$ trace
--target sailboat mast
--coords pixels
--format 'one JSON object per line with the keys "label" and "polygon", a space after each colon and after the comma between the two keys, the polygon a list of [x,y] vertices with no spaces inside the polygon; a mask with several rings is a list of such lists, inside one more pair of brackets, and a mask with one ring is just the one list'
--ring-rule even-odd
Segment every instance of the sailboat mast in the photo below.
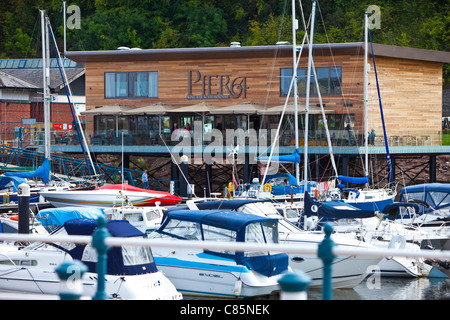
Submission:
{"label": "sailboat mast", "polygon": [[311,21],[310,38],[308,49],[308,63],[306,89],[306,100],[305,105],[306,109],[305,116],[305,123],[304,146],[304,190],[306,193],[308,182],[307,183],[308,176],[308,144],[309,146],[308,131],[309,122],[308,118],[309,108],[310,93],[311,73],[312,55],[314,39],[315,9],[316,11],[316,0],[313,1],[312,11],[311,15],[312,15]]}
{"label": "sailboat mast", "polygon": [[[299,147],[299,134],[298,113],[298,98],[297,75],[297,61],[296,38],[296,34],[298,27],[298,22],[295,15],[295,1],[297,0],[292,0],[292,22],[293,56],[293,75],[294,97],[294,114],[295,136],[295,147],[297,151]],[[299,163],[295,163],[295,171],[297,183],[299,183],[300,179],[300,168]]]}
{"label": "sailboat mast", "polygon": [[368,169],[368,113],[368,74],[369,70],[368,69],[368,15],[366,10],[364,17],[365,33],[364,53],[365,51],[364,60],[364,127],[365,133],[364,137],[365,143],[365,175],[367,179],[369,174]]}
{"label": "sailboat mast", "polygon": [[44,114],[44,144],[45,158],[51,160],[50,149],[51,144],[50,139],[50,90],[49,86],[50,82],[50,72],[49,65],[50,55],[49,40],[49,36],[47,28],[48,22],[48,18],[45,13],[45,10],[41,10],[41,18],[42,40],[42,50],[43,84],[43,92]]}

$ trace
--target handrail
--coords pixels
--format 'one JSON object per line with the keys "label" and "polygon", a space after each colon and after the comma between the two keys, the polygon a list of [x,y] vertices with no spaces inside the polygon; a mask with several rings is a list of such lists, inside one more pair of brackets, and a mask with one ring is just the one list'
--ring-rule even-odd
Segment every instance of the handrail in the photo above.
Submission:
{"label": "handrail", "polygon": [[[316,248],[306,247],[302,245],[268,244],[253,244],[234,242],[201,241],[187,240],[170,240],[139,238],[125,238],[111,237],[105,227],[106,219],[101,217],[97,220],[98,228],[92,236],[56,235],[52,236],[33,234],[10,234],[0,233],[0,240],[7,241],[15,241],[55,243],[82,243],[87,244],[91,243],[96,248],[99,262],[97,266],[98,282],[97,291],[93,299],[106,299],[104,274],[106,274],[106,252],[109,247],[132,246],[182,248],[188,248],[243,251],[264,251],[289,253],[316,254],[323,261],[323,272],[322,299],[327,300],[332,300],[332,288],[331,279],[333,260],[336,256],[344,255],[377,257],[381,258],[398,257],[424,258],[445,261],[450,261],[450,251],[442,251],[422,250],[414,251],[406,249],[386,248],[381,249],[373,248],[342,248],[335,244],[330,237],[334,229],[329,224],[324,227],[325,234],[324,239]],[[80,298],[77,294],[60,293],[61,298],[65,297]],[[307,287],[307,282],[303,282],[301,287]]]}
{"label": "handrail", "polygon": [[[189,240],[162,240],[160,239],[107,237],[105,241],[106,246],[118,247],[122,246],[167,247],[188,248],[221,250],[226,249],[238,251],[268,251],[290,253],[317,254],[319,249],[293,244],[252,244],[233,242],[203,241]],[[450,260],[450,251],[424,250],[412,250],[396,248],[345,248],[337,245],[333,247],[333,253],[335,256],[346,255],[354,255],[370,257],[402,257],[434,259],[444,261]],[[79,236],[69,235],[65,236],[57,235],[53,236],[33,234],[12,234],[0,233],[0,240],[5,241],[31,242],[62,243],[81,243],[85,244],[92,243],[92,236]]]}

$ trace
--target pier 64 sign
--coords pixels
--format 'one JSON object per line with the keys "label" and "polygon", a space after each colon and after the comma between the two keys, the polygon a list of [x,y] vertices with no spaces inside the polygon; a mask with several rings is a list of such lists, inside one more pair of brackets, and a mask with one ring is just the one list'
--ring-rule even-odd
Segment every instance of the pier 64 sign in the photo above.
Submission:
{"label": "pier 64 sign", "polygon": [[246,91],[248,88],[246,84],[246,76],[231,77],[228,75],[223,74],[203,75],[197,70],[188,70],[188,90],[187,99],[221,99],[240,98],[238,97],[246,98]]}

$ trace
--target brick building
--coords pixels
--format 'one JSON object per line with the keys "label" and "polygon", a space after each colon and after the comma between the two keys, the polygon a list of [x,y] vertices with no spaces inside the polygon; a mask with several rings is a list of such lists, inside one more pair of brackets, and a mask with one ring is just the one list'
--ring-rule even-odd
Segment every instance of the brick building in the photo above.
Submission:
{"label": "brick building", "polygon": [[[43,139],[42,133],[44,126],[44,113],[42,87],[42,59],[9,59],[0,61],[0,141],[4,144],[23,147],[41,144]],[[50,72],[50,85],[52,97],[50,112],[53,143],[58,141],[54,139],[70,133],[74,121],[65,90],[64,84],[56,60],[52,58]],[[71,102],[75,108],[83,112],[85,103],[84,67],[64,58],[65,70],[70,84],[74,101]]]}

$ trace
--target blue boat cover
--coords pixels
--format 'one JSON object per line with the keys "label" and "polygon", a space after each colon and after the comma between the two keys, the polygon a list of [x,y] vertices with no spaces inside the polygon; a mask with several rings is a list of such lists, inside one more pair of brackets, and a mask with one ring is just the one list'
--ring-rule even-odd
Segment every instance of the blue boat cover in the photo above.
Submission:
{"label": "blue boat cover", "polygon": [[427,203],[430,208],[428,208],[425,206],[420,206],[418,211],[415,213],[422,214],[428,212],[432,212],[434,208],[434,210],[438,210],[450,207],[450,184],[436,183],[431,183],[427,184],[424,184],[409,186],[402,188],[400,196],[400,202],[408,202],[412,200],[419,200]]}
{"label": "blue boat cover", "polygon": [[175,219],[201,223],[221,228],[238,232],[245,228],[248,224],[256,222],[276,221],[278,220],[265,217],[243,213],[235,211],[205,210],[176,210],[174,211],[167,212],[167,216],[163,226],[161,226],[160,230],[162,229],[169,219]]}
{"label": "blue boat cover", "polygon": [[63,226],[65,222],[70,220],[77,219],[97,219],[101,216],[105,216],[105,212],[102,208],[92,207],[63,207],[59,208],[51,208],[43,209],[36,213],[36,217],[42,224],[45,227],[52,227]]}
{"label": "blue boat cover", "polygon": [[[129,262],[133,260],[125,257],[126,253],[123,247],[111,247],[107,253],[107,274],[114,275],[133,275],[157,272],[158,270],[151,254],[151,250],[146,251],[147,257],[147,262],[140,264],[134,264]],[[97,220],[91,219],[74,219],[65,222],[64,227],[69,235],[92,235],[97,227]],[[106,225],[106,227],[113,237],[135,237],[137,236],[144,237],[145,235],[125,220],[110,220]],[[87,246],[78,244],[73,249],[67,250],[73,259],[81,260],[88,268],[89,272],[97,272],[96,267],[97,263],[93,261],[87,261],[83,259],[83,254]],[[138,260],[142,261],[138,256]],[[138,251],[134,251],[136,254]]]}
{"label": "blue boat cover", "polygon": [[369,210],[362,210],[348,204],[343,201],[326,201],[322,202],[314,199],[307,193],[305,193],[304,209],[305,215],[310,216],[317,216],[320,218],[327,218],[330,220],[334,220],[348,218],[348,219],[357,218],[366,218],[375,216],[375,211]]}
{"label": "blue boat cover", "polygon": [[[177,210],[166,212],[167,217],[160,228],[157,232],[164,233],[164,228],[172,219],[195,222],[204,225],[214,226],[222,229],[231,230],[236,232],[236,242],[246,242],[246,226],[253,223],[261,225],[261,233],[266,233],[268,229],[263,227],[263,225],[269,225],[273,227],[271,230],[276,233],[276,242],[278,242],[278,228],[277,230],[278,219],[274,219],[235,211],[199,210]],[[244,252],[226,253],[206,250],[207,253],[233,259],[239,264],[243,265],[265,276],[273,276],[281,273],[287,270],[289,262],[288,255],[283,253],[275,254],[268,253],[255,256],[246,256]],[[266,240],[271,235],[264,234]]]}
{"label": "blue boat cover", "polygon": [[351,183],[358,184],[364,184],[370,182],[370,181],[368,177],[356,177],[342,176],[338,176],[338,180]]}
{"label": "blue boat cover", "polygon": [[43,163],[39,168],[34,171],[28,172],[5,172],[5,176],[14,176],[22,178],[27,178],[40,177],[44,183],[48,183],[50,179],[50,167],[49,160],[46,158]]}
{"label": "blue boat cover", "polygon": [[[228,200],[221,200],[207,201],[196,203],[196,206],[201,210],[236,210],[242,206],[250,203],[265,202],[271,200],[242,199],[232,199]],[[168,212],[180,210],[188,210],[188,206],[179,206],[167,209]]]}
{"label": "blue boat cover", "polygon": [[2,176],[0,180],[0,189],[5,189],[9,187],[12,183],[13,191],[16,192],[17,192],[19,184],[26,183],[26,180],[23,178],[15,176],[10,176],[6,175],[8,176]]}
{"label": "blue boat cover", "polygon": [[398,202],[396,203],[388,204],[382,211],[384,214],[389,213],[390,210],[397,209],[401,207],[411,207],[417,212],[419,209],[419,205],[415,203],[403,202]]}
{"label": "blue boat cover", "polygon": [[[299,153],[299,149],[296,149],[292,154],[288,155],[272,156],[271,161],[278,162],[279,162],[300,163],[301,159],[301,157]],[[269,160],[269,156],[264,156],[266,157],[257,157],[257,160],[262,161],[267,161]]]}

